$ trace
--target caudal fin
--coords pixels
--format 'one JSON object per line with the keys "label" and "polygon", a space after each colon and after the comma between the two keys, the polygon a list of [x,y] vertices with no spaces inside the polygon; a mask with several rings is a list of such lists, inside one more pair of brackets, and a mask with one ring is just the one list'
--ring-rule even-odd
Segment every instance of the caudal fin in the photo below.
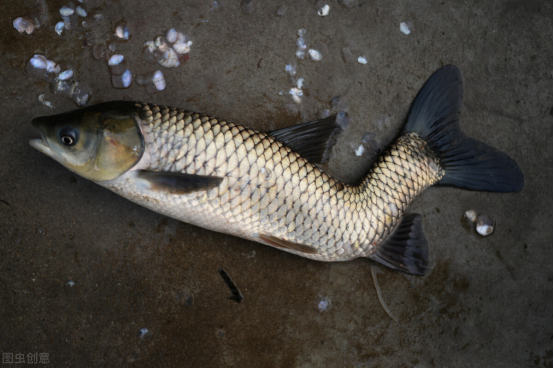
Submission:
{"label": "caudal fin", "polygon": [[488,145],[468,137],[461,131],[459,122],[462,105],[463,91],[461,74],[457,67],[450,65],[437,70],[428,80],[420,91],[413,103],[404,131],[416,133],[423,138],[440,159],[441,167],[446,171],[444,176],[437,185],[450,185],[472,190],[498,192],[516,192],[522,190],[524,183],[524,177],[517,163],[506,154]]}

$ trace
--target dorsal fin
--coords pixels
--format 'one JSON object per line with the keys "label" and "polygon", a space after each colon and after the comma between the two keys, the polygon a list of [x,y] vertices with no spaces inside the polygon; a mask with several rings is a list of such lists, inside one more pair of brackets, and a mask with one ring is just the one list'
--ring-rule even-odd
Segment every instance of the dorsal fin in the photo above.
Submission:
{"label": "dorsal fin", "polygon": [[348,119],[345,112],[342,112],[337,115],[322,119],[280,129],[269,133],[272,136],[296,151],[312,163],[324,163],[328,161],[331,149],[340,135],[348,126]]}

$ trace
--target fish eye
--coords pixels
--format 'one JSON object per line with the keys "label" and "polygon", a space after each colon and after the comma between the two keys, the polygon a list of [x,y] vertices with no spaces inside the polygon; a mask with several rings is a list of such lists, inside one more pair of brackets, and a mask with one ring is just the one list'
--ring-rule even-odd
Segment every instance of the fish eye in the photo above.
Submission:
{"label": "fish eye", "polygon": [[62,144],[67,147],[69,147],[73,146],[77,143],[78,137],[76,130],[73,128],[64,128],[60,131],[59,135],[59,139]]}

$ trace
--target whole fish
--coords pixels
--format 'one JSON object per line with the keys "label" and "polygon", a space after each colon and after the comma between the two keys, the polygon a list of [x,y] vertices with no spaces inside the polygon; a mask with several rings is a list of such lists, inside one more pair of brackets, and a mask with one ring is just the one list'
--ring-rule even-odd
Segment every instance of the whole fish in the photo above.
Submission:
{"label": "whole fish", "polygon": [[502,192],[520,191],[525,181],[518,165],[506,154],[461,133],[459,121],[463,95],[461,74],[455,66],[446,66],[434,73],[416,97],[402,133],[374,164],[368,174],[356,185],[348,185],[333,178],[315,165],[328,159],[330,150],[345,127],[345,114],[265,133],[229,122],[185,110],[145,103],[122,101],[104,103],[62,114],[37,118],[31,123],[41,132],[41,138],[29,141],[32,146],[81,176],[91,180],[134,202],[164,215],[205,228],[238,236],[309,258],[324,261],[343,261],[361,257],[368,257],[396,270],[415,275],[425,275],[429,268],[428,249],[420,214],[404,215],[406,208],[417,195],[432,185],[450,185],[472,190]]}

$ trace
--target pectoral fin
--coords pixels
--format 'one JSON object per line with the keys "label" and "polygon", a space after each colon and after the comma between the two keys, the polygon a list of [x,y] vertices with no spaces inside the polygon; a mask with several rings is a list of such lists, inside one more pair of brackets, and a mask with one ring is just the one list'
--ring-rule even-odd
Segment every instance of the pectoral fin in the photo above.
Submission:
{"label": "pectoral fin", "polygon": [[280,248],[297,251],[310,254],[319,254],[318,250],[312,247],[300,244],[295,243],[277,238],[273,236],[263,235],[259,235],[260,239],[265,242],[275,247]]}
{"label": "pectoral fin", "polygon": [[214,176],[205,176],[171,172],[160,172],[140,170],[137,174],[140,184],[144,185],[148,190],[167,192],[173,194],[187,194],[200,191],[206,191],[218,186],[222,182],[223,178]]}

